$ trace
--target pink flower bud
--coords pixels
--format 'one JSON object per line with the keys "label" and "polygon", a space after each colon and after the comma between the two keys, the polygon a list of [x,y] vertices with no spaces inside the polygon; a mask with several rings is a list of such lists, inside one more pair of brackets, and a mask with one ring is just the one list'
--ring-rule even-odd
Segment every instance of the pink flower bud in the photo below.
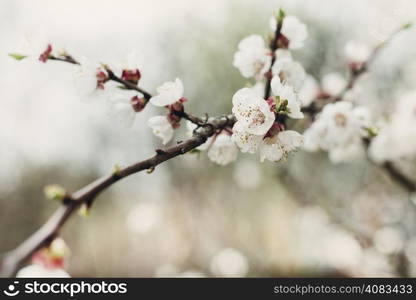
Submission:
{"label": "pink flower bud", "polygon": [[132,70],[128,70],[126,69],[122,71],[122,75],[121,78],[126,81],[130,82],[137,85],[137,84],[141,77],[141,74],[139,70],[138,69]]}
{"label": "pink flower bud", "polygon": [[265,101],[267,102],[269,106],[271,111],[274,112],[276,108],[276,102],[274,97],[270,97]]}
{"label": "pink flower bud", "polygon": [[183,102],[178,101],[169,106],[169,108],[172,112],[172,110],[175,111],[183,111],[184,107],[182,103]]}
{"label": "pink flower bud", "polygon": [[139,112],[143,110],[145,107],[147,103],[147,101],[144,97],[140,98],[137,96],[135,96],[131,98],[131,104],[135,112]]}
{"label": "pink flower bud", "polygon": [[102,89],[102,91],[105,87],[104,85],[108,80],[109,79],[107,73],[103,70],[99,68],[97,68],[96,76],[97,82],[97,89]]}
{"label": "pink flower bud", "polygon": [[65,243],[62,238],[57,238],[48,246],[34,253],[32,257],[32,262],[43,266],[48,269],[56,269],[63,268],[65,263],[65,259],[69,254],[69,249]]}
{"label": "pink flower bud", "polygon": [[177,115],[172,111],[167,115],[167,118],[169,122],[174,129],[179,128],[180,126],[181,117]]}
{"label": "pink flower bud", "polygon": [[46,50],[39,56],[39,60],[42,62],[46,63],[46,62],[49,58],[52,51],[52,48],[51,44],[48,44]]}

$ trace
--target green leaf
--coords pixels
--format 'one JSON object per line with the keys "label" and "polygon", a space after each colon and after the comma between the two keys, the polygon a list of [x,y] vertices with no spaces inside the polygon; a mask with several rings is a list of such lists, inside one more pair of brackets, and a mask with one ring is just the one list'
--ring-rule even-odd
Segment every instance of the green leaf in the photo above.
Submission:
{"label": "green leaf", "polygon": [[197,149],[193,149],[188,152],[190,154],[197,154],[201,153],[201,150]]}
{"label": "green leaf", "polygon": [[367,127],[366,129],[369,137],[372,138],[377,136],[378,135],[378,131],[377,128],[373,127]]}
{"label": "green leaf", "polygon": [[20,54],[14,53],[10,53],[9,56],[16,60],[20,61],[21,60],[27,57],[28,56]]}
{"label": "green leaf", "polygon": [[409,22],[411,23],[407,23],[403,25],[402,26],[403,29],[408,29],[412,27],[413,25],[413,23]]}

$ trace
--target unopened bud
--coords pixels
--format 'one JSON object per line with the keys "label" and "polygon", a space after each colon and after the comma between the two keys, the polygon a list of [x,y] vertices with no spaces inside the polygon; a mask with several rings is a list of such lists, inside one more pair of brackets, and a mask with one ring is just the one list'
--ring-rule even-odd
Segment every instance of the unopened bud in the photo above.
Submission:
{"label": "unopened bud", "polygon": [[138,69],[132,70],[127,70],[127,69],[122,71],[122,76],[120,77],[124,80],[134,84],[137,85],[139,80],[140,80],[141,76],[141,74],[139,70]]}
{"label": "unopened bud", "polygon": [[70,249],[62,238],[57,238],[53,240],[49,247],[50,254],[52,258],[62,258],[68,256],[70,253]]}
{"label": "unopened bud", "polygon": [[52,50],[52,45],[50,44],[48,44],[46,49],[39,57],[39,59],[40,61],[45,63],[49,58],[51,54]]}
{"label": "unopened bud", "polygon": [[65,189],[62,187],[58,185],[48,185],[44,187],[44,191],[46,198],[47,198],[51,200],[62,200],[66,197],[67,193]]}
{"label": "unopened bud", "polygon": [[105,89],[104,83],[105,84],[109,79],[108,74],[102,69],[101,68],[97,68],[96,76],[97,82],[97,89]]}
{"label": "unopened bud", "polygon": [[378,135],[378,131],[377,128],[373,127],[367,127],[366,130],[368,134],[368,135],[370,138],[375,137]]}
{"label": "unopened bud", "polygon": [[145,108],[148,101],[145,98],[141,97],[135,96],[131,98],[131,104],[135,112],[139,112],[143,110]]}
{"label": "unopened bud", "polygon": [[80,207],[78,212],[80,216],[84,217],[85,218],[89,217],[90,215],[90,211],[89,206],[85,203],[83,203]]}

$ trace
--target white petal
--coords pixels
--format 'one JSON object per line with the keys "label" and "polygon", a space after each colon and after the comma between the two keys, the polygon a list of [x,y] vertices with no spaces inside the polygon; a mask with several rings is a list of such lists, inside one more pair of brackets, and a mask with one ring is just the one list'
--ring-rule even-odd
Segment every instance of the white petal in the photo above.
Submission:
{"label": "white petal", "polygon": [[269,105],[263,98],[258,96],[252,89],[248,88],[243,88],[236,92],[233,97],[233,107],[232,111],[241,125],[245,127],[247,132],[252,134],[261,135],[265,135],[272,125],[275,119],[275,115],[270,109]]}
{"label": "white petal", "polygon": [[345,50],[344,48],[346,58],[349,62],[362,63],[366,61],[367,61],[371,54],[371,52],[370,48],[366,45],[362,43],[360,43],[356,41],[349,41],[345,46]]}
{"label": "white petal", "polygon": [[304,42],[306,39],[308,35],[308,33],[306,25],[301,22],[300,22],[298,18],[294,16],[286,16],[284,19],[281,32],[289,41],[289,49],[293,49],[293,50],[301,48],[304,46]]}
{"label": "white petal", "polygon": [[294,150],[295,150],[303,145],[304,140],[303,136],[299,133],[295,131],[291,130],[285,130],[287,131],[283,131],[278,134],[278,139],[280,144],[284,150],[286,152],[290,152]]}
{"label": "white petal", "polygon": [[150,99],[150,103],[151,103],[156,106],[165,106],[170,105],[176,102],[181,98],[183,97],[184,90],[182,82],[180,79],[176,78],[177,79],[173,82],[166,82],[162,85],[157,88],[157,92],[158,94]]}
{"label": "white petal", "polygon": [[210,147],[208,151],[208,156],[210,160],[220,165],[226,165],[236,160],[238,152],[238,150],[233,141],[230,135],[226,134],[219,134],[215,139],[214,143]]}
{"label": "white petal", "polygon": [[337,96],[345,89],[347,85],[347,81],[345,79],[341,74],[337,73],[329,73],[322,78],[322,87],[325,92],[332,96]]}
{"label": "white petal", "polygon": [[291,57],[284,56],[283,58],[277,58],[272,68],[272,72],[274,76],[279,76],[280,80],[281,80],[282,84],[292,86],[296,91],[300,89],[306,77],[306,73],[303,67],[297,62],[293,61]]}
{"label": "white petal", "polygon": [[319,87],[318,83],[315,78],[310,75],[306,75],[305,81],[304,82],[300,90],[299,91],[299,99],[301,100],[302,106],[303,107],[309,106],[312,102],[314,100],[315,100],[319,93]]}
{"label": "white petal", "polygon": [[257,35],[251,35],[242,40],[239,44],[239,50],[235,53],[233,63],[234,66],[239,69],[240,73],[247,78],[254,77],[260,79],[262,78],[269,68],[271,63],[271,57],[262,37]]}
{"label": "white petal", "polygon": [[233,128],[233,132],[232,139],[240,149],[242,153],[255,153],[263,137],[262,135],[255,135],[248,133],[244,127],[238,122],[236,122]]}
{"label": "white petal", "polygon": [[165,145],[166,144],[172,139],[173,135],[173,129],[166,116],[154,116],[148,120],[148,126],[152,129],[154,134],[158,137],[162,139],[162,143]]}
{"label": "white petal", "polygon": [[278,141],[277,136],[273,136],[275,137],[269,137],[264,139],[261,144],[260,143],[259,150],[260,158],[261,162],[264,162],[265,158],[273,162],[276,162],[282,159],[284,155],[284,152]]}

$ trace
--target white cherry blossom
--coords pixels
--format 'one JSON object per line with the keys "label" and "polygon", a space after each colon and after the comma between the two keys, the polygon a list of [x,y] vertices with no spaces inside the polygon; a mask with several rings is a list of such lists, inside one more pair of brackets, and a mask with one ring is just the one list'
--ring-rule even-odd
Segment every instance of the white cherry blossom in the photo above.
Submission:
{"label": "white cherry blossom", "polygon": [[363,63],[368,60],[371,54],[371,50],[370,49],[366,44],[355,41],[350,41],[345,45],[344,52],[348,62],[355,63]]}
{"label": "white cherry blossom", "polygon": [[99,88],[97,74],[102,74],[100,75],[106,76],[105,71],[101,68],[99,63],[92,62],[88,58],[84,57],[79,58],[80,65],[75,66],[77,67],[74,78],[74,82],[77,92],[84,97],[84,100],[92,100],[93,97],[102,96],[103,89]]}
{"label": "white cherry blossom", "polygon": [[325,75],[322,79],[322,87],[323,91],[329,95],[334,97],[339,95],[346,87],[347,83],[346,79],[340,74],[335,72],[334,73],[330,73]]}
{"label": "white cherry blossom", "polygon": [[266,46],[264,40],[261,36],[257,35],[250,35],[241,41],[238,46],[239,50],[235,53],[234,58],[233,65],[238,68],[240,72],[243,77],[248,78],[254,77],[257,79],[261,79],[263,75],[267,72],[270,66],[271,62],[271,57],[269,49]]}
{"label": "white cherry blossom", "polygon": [[275,118],[275,114],[271,111],[269,105],[263,98],[258,96],[255,91],[249,88],[243,88],[236,92],[233,97],[232,101],[233,103],[233,107],[232,111],[240,124],[240,126],[243,126],[248,133],[258,135],[262,135],[266,134],[274,122]]}
{"label": "white cherry blossom", "polygon": [[232,139],[230,135],[226,133],[222,133],[214,138],[214,141],[210,147],[209,145],[208,155],[209,159],[214,162],[220,165],[226,165],[236,160],[238,154],[238,150]]}
{"label": "white cherry blossom", "polygon": [[304,69],[301,64],[297,62],[292,59],[291,55],[286,55],[281,52],[277,54],[276,60],[274,63],[272,69],[272,74],[279,77],[282,84],[292,86],[295,91],[298,91],[302,86],[305,79],[306,73]]}
{"label": "white cherry blossom", "polygon": [[305,131],[304,136],[305,138],[304,149],[310,151],[315,151],[321,149],[329,152],[330,159],[335,163],[350,160],[361,156],[364,152],[363,137],[367,136],[367,132],[365,128],[369,127],[370,121],[369,111],[363,107],[354,108],[351,102],[341,101],[339,102],[327,104],[310,128]]}
{"label": "white cherry blossom", "polygon": [[135,96],[143,97],[142,95],[134,91],[128,90],[120,90],[110,94],[108,98],[107,105],[107,111],[109,115],[115,119],[118,123],[127,128],[132,126],[136,117],[136,113],[133,108],[131,103],[131,99]]}
{"label": "white cherry blossom", "polygon": [[317,97],[319,94],[320,90],[319,85],[316,79],[312,76],[308,74],[307,74],[303,84],[299,91],[299,98],[303,107],[309,106]]}
{"label": "white cherry blossom", "polygon": [[288,116],[295,119],[300,119],[304,117],[303,113],[301,111],[301,102],[298,96],[295,92],[291,86],[285,85],[282,84],[280,79],[278,76],[274,76],[271,82],[272,93],[276,96],[281,100],[287,100]]}
{"label": "white cherry blossom", "polygon": [[166,116],[154,116],[148,120],[148,125],[153,131],[153,132],[158,138],[162,139],[162,143],[165,145],[166,144],[172,139],[173,135],[173,128],[169,122]]}
{"label": "white cherry blossom", "polygon": [[235,143],[240,149],[241,152],[246,153],[254,153],[257,151],[258,147],[260,144],[264,135],[255,135],[247,132],[245,126],[240,123],[241,122],[236,122],[233,127],[233,132],[232,139]]}
{"label": "white cherry blossom", "polygon": [[[289,41],[288,48],[292,50],[301,49],[304,45],[304,43],[308,36],[308,33],[306,25],[300,21],[297,17],[293,16],[286,16],[283,21],[281,32]],[[270,19],[270,26],[273,32],[276,30],[277,22],[275,17]]]}
{"label": "white cherry blossom", "polygon": [[295,150],[300,147],[303,143],[303,136],[297,132],[290,130],[279,132],[279,133],[271,137],[265,137],[259,147],[260,159],[262,163],[266,159],[275,162],[287,157],[288,153]]}
{"label": "white cherry blossom", "polygon": [[181,98],[183,97],[184,89],[182,81],[178,78],[177,78],[173,81],[166,82],[160,86],[156,89],[157,93],[158,94],[150,99],[150,103],[156,106],[165,106],[170,105],[176,102]]}
{"label": "white cherry blossom", "polygon": [[25,60],[34,61],[39,61],[39,56],[46,51],[50,42],[47,37],[44,30],[41,28],[36,28],[35,30],[31,30],[23,35],[20,39],[16,48],[11,51],[12,53],[25,56]]}

